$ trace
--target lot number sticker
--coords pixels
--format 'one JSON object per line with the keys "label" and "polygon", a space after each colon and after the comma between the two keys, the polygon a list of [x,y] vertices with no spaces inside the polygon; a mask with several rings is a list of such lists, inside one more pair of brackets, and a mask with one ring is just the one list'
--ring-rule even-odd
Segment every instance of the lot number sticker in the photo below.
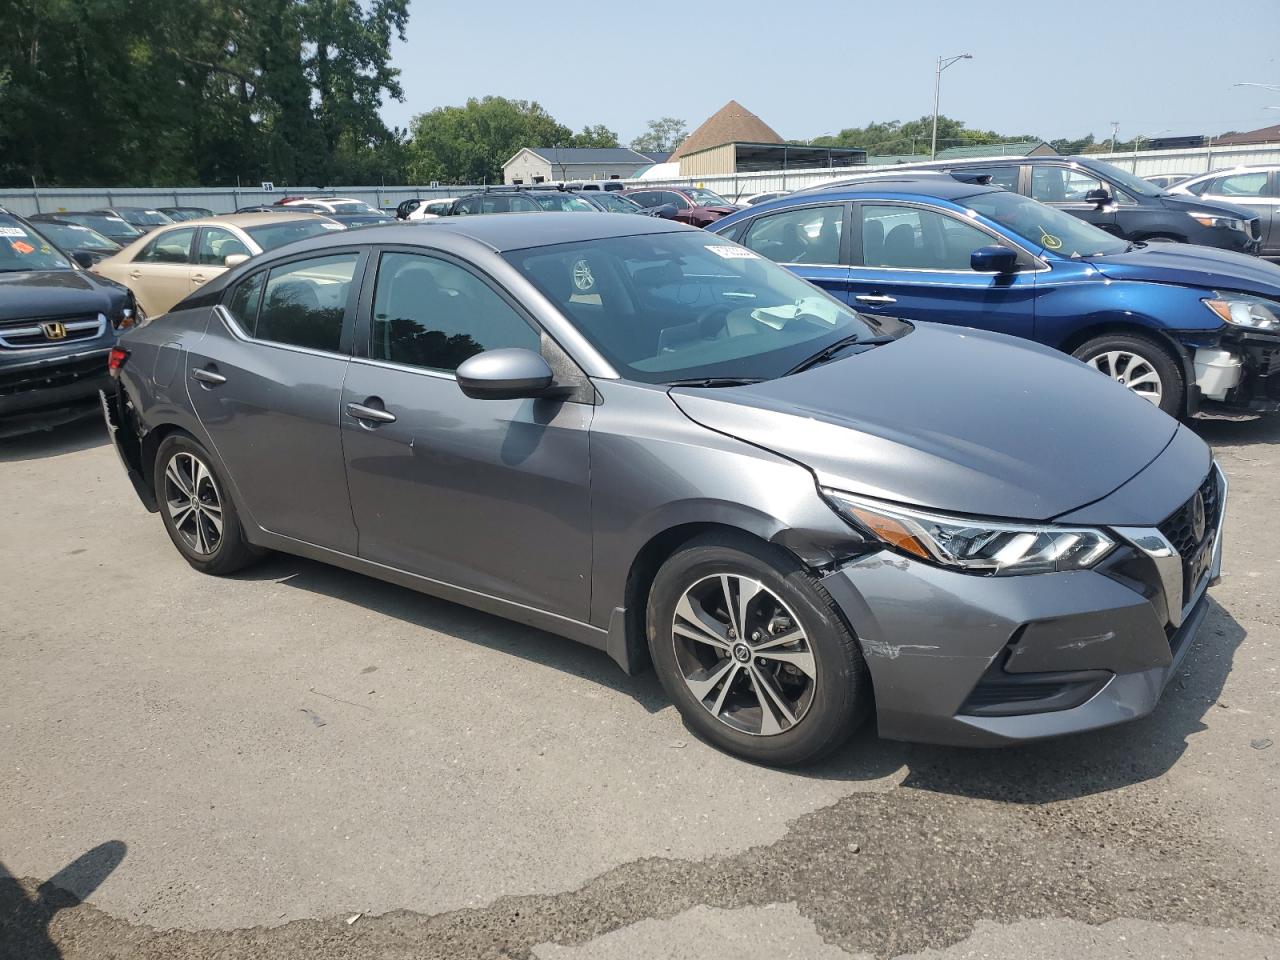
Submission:
{"label": "lot number sticker", "polygon": [[752,251],[742,247],[727,245],[707,245],[706,249],[723,259],[729,260],[740,259],[760,259],[759,255]]}

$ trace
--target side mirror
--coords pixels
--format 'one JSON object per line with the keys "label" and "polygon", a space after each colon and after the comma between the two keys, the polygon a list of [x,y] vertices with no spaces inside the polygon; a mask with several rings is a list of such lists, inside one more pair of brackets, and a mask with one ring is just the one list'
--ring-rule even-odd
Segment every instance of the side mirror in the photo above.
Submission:
{"label": "side mirror", "polygon": [[224,257],[223,262],[225,267],[232,268],[246,262],[250,257],[245,254],[231,254]]}
{"label": "side mirror", "polygon": [[93,254],[87,250],[78,250],[72,253],[72,259],[80,266],[87,269],[93,266],[96,262]]}
{"label": "side mirror", "polygon": [[666,219],[674,219],[679,209],[673,204],[669,203],[650,208],[647,211],[650,216]]}
{"label": "side mirror", "polygon": [[975,271],[1002,274],[1014,272],[1017,264],[1018,255],[1015,250],[999,245],[989,245],[974,250],[971,254],[971,268]]}
{"label": "side mirror", "polygon": [[524,348],[501,348],[483,352],[470,357],[457,367],[456,376],[459,387],[466,396],[476,399],[512,399],[537,397],[545,394],[551,387],[554,379],[552,370],[545,359],[538,354]]}
{"label": "side mirror", "polygon": [[1094,204],[1098,209],[1102,209],[1107,205],[1113,202],[1113,195],[1105,188],[1090,190],[1085,196],[1085,202]]}

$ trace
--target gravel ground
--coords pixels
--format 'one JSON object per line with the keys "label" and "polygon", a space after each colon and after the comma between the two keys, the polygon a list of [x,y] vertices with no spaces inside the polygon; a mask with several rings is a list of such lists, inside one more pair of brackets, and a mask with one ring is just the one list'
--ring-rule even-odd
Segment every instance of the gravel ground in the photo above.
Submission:
{"label": "gravel ground", "polygon": [[6,503],[0,541],[0,960],[52,958],[538,958],[943,958],[1280,957],[1280,845],[1277,841],[1280,665],[1280,505],[1276,497],[1280,421],[1199,421],[1195,427],[1215,448],[1231,483],[1224,576],[1203,634],[1154,715],[1118,729],[1005,751],[972,751],[880,742],[869,728],[820,768],[786,773],[751,767],[718,754],[687,733],[651,675],[628,678],[596,650],[312,562],[278,556],[232,579],[202,578],[178,558],[156,518],[142,510],[94,420],[0,443],[0,487]]}

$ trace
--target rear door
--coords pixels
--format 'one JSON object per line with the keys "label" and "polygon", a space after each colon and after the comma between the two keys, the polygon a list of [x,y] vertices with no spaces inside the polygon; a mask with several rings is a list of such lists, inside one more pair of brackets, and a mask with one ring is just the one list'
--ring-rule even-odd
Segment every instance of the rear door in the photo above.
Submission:
{"label": "rear door", "polygon": [[1038,261],[1019,250],[1020,270],[1002,275],[972,270],[969,257],[976,248],[994,245],[1012,246],[1006,241],[949,211],[909,201],[862,201],[854,206],[850,236],[853,263],[849,271],[849,304],[866,313],[976,327],[1030,338],[1034,332],[1035,304],[1035,274]]}
{"label": "rear door", "polygon": [[191,404],[254,519],[270,532],[352,555],[356,553],[356,532],[350,509],[339,430],[340,392],[349,361],[357,286],[365,254],[357,249],[304,255],[252,273],[230,288],[203,336],[188,352],[186,373]]}
{"label": "rear door", "polygon": [[142,248],[127,267],[123,280],[133,291],[148,316],[155,317],[169,310],[191,291],[192,253],[196,229],[189,227],[158,231]]}
{"label": "rear door", "polygon": [[851,204],[838,202],[795,207],[759,216],[751,220],[739,238],[740,243],[765,257],[787,267],[800,276],[842,300],[849,302],[849,252],[847,246],[847,227]]}

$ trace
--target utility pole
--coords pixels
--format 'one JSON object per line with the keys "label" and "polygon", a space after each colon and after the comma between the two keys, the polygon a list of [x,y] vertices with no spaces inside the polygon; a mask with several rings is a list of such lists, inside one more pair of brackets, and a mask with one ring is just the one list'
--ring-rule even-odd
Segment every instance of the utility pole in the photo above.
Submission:
{"label": "utility pole", "polygon": [[931,159],[936,159],[937,149],[937,131],[939,111],[941,72],[961,60],[974,58],[969,54],[963,54],[944,59],[941,55],[938,59],[935,76],[935,92],[932,124]]}
{"label": "utility pole", "polygon": [[1114,154],[1116,150],[1117,139],[1119,123],[1118,121],[1112,121],[1111,123],[1113,130],[1111,141],[1111,147],[1110,152]]}

